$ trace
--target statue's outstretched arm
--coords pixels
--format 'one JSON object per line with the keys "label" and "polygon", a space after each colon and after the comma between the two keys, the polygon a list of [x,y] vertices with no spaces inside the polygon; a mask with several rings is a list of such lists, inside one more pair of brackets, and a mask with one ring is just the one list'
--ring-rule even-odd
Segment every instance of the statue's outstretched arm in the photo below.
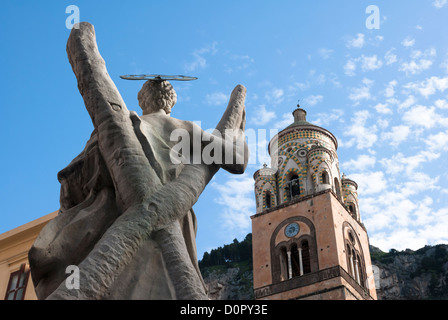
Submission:
{"label": "statue's outstretched arm", "polygon": [[108,74],[105,63],[98,50],[94,28],[90,23],[82,22],[72,29],[67,44],[67,50],[68,58],[78,82],[78,88],[84,100],[85,106],[98,133],[99,148],[111,175],[114,183],[120,206],[125,210],[134,204],[142,201],[151,192],[161,184],[146,156],[142,147],[135,134],[130,117],[130,113],[118,90]]}
{"label": "statue's outstretched arm", "polygon": [[240,174],[244,172],[247,166],[249,156],[249,152],[245,136],[245,124],[246,120],[245,113],[245,107],[244,103],[246,94],[246,88],[241,85],[237,85],[232,92],[229,101],[228,105],[220,121],[214,131],[210,133],[206,131],[202,131],[202,160],[206,164],[214,163],[228,172],[235,174]]}
{"label": "statue's outstretched arm", "polygon": [[[249,152],[247,143],[245,137],[245,131],[246,117],[245,106],[246,88],[242,85],[237,85],[232,92],[229,101],[227,108],[224,113],[222,118],[215,129],[220,133],[214,133],[220,141],[220,145],[222,146],[222,157],[220,167],[231,173],[240,174],[244,172],[248,164]],[[203,139],[207,141],[213,138]]]}

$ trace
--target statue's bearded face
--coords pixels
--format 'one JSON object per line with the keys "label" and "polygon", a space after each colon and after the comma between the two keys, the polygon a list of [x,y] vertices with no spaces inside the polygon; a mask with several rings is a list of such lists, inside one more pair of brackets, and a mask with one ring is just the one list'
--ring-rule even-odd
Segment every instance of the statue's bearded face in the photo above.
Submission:
{"label": "statue's bearded face", "polygon": [[168,114],[171,113],[171,109],[177,101],[177,96],[175,91],[171,84],[167,81],[154,81],[148,80],[143,86],[141,90],[139,91],[138,96],[139,105],[142,109],[144,115],[156,112],[162,109]]}

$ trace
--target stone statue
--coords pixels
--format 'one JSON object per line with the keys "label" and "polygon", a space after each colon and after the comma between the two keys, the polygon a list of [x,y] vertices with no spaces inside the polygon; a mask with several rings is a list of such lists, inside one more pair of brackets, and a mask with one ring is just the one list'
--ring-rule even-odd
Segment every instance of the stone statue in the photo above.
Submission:
{"label": "stone statue", "polygon": [[[245,88],[239,84],[232,92],[228,106],[213,134],[205,132],[192,122],[175,119],[168,115],[176,102],[176,93],[168,81],[147,81],[137,96],[144,115],[129,111],[110,77],[97,47],[94,29],[91,24],[83,22],[72,29],[67,45],[68,57],[78,82],[78,87],[94,126],[94,131],[81,154],[57,175],[61,185],[59,215],[45,226],[29,252],[31,272],[38,299],[207,299],[207,293],[198,267],[195,242],[196,220],[192,207],[214,174],[221,168],[235,174],[243,173],[247,165],[248,150],[244,135],[245,119]],[[177,129],[185,130],[193,138],[195,132],[200,134],[200,149],[204,150],[212,142],[223,147],[215,154],[222,154],[222,160],[231,151],[231,162],[197,163],[174,162],[172,157],[177,141],[171,141],[170,134]],[[79,271],[79,290],[66,286],[67,266],[76,266]],[[192,138],[190,144],[198,143]]]}

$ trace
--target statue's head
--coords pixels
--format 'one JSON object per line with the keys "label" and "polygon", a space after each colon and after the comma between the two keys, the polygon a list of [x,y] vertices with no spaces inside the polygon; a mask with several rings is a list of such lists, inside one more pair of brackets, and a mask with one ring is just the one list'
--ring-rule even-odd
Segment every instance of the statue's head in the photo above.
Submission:
{"label": "statue's head", "polygon": [[177,96],[175,91],[171,84],[167,81],[153,81],[149,80],[145,82],[138,94],[138,98],[139,104],[143,111],[143,115],[153,113],[163,109],[167,114],[171,114],[171,108],[176,104],[177,100]]}

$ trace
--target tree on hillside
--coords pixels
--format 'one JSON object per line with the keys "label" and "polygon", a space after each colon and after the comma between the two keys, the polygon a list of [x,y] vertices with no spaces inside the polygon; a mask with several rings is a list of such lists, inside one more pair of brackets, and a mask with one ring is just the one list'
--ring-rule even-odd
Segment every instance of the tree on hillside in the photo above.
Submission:
{"label": "tree on hillside", "polygon": [[206,252],[204,254],[202,260],[199,261],[200,268],[208,267],[218,265],[225,265],[234,262],[244,261],[248,260],[251,261],[252,257],[252,235],[250,232],[241,243],[235,238],[232,243],[211,250],[210,253]]}

